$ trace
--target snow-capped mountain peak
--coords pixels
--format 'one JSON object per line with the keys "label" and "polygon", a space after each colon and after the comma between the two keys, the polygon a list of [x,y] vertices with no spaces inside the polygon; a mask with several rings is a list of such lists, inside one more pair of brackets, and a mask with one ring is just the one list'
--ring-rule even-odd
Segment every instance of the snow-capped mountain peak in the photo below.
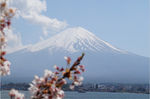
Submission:
{"label": "snow-capped mountain peak", "polygon": [[46,40],[40,42],[30,47],[29,50],[33,52],[36,51],[43,50],[41,49],[49,48],[50,51],[56,50],[54,51],[61,49],[62,51],[62,49],[70,52],[87,51],[87,50],[94,51],[102,51],[100,52],[104,51],[119,52],[123,53],[125,52],[121,50],[114,47],[108,43],[102,40],[96,36],[92,33],[85,29],[81,27],[77,27],[75,28],[71,28],[67,29],[60,33]]}
{"label": "snow-capped mountain peak", "polygon": [[[127,53],[121,50],[114,47],[108,43],[102,40],[87,30],[80,27],[75,27],[77,28],[70,28],[46,40],[41,41],[37,44],[28,46],[17,51],[13,53],[11,53],[7,55],[7,59],[11,61],[12,63],[12,75],[10,76],[11,82],[14,77],[20,81],[24,81],[26,77],[27,78],[32,76],[36,74],[41,75],[42,75],[42,71],[46,69],[52,69],[53,65],[57,64],[59,66],[65,66],[66,64],[65,60],[62,58],[65,56],[70,56],[73,60],[77,57],[83,52],[85,52],[86,56],[85,56],[83,61],[82,62],[86,67],[85,78],[89,79],[91,81],[102,81],[113,82],[117,81],[124,82],[128,81],[131,82],[148,82],[148,74],[149,58],[144,57],[136,55],[131,53]],[[9,78],[4,81],[7,81],[7,83]]]}

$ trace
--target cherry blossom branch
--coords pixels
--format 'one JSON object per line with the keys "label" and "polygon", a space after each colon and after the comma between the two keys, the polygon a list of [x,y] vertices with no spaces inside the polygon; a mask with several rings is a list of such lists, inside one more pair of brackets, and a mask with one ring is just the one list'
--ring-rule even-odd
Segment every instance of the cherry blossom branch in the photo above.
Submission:
{"label": "cherry blossom branch", "polygon": [[[10,62],[4,57],[6,54],[6,49],[5,49],[7,41],[6,39],[6,35],[5,31],[10,28],[11,22],[11,20],[15,13],[15,10],[13,9],[8,7],[7,4],[7,0],[0,0],[0,76],[3,76],[10,75]],[[10,94],[9,94],[11,99],[24,99],[24,95],[20,93],[16,90],[12,89],[10,92]]]}
{"label": "cherry blossom branch", "polygon": [[9,75],[10,73],[10,63],[6,58],[5,60],[4,55],[6,55],[6,53],[5,49],[7,40],[6,39],[6,35],[5,30],[10,28],[11,23],[11,19],[14,15],[14,11],[15,13],[14,9],[8,7],[7,4],[6,0],[1,0],[0,3],[0,76],[2,76]]}
{"label": "cherry blossom branch", "polygon": [[[84,52],[82,55],[83,56],[78,57],[78,58],[70,68],[65,68],[67,69],[61,68],[57,67],[59,66],[54,66],[54,67],[56,70],[57,71],[53,72],[49,70],[45,70],[44,77],[39,78],[41,77],[35,76],[35,77],[31,84],[30,85],[29,91],[32,93],[32,97],[30,98],[35,99],[62,99],[64,96],[64,91],[62,89],[63,85],[65,85],[67,83],[66,78],[70,80],[72,80],[72,84],[70,85],[70,89],[74,89],[75,86],[78,86],[82,84],[83,78],[81,75],[81,71],[82,72],[86,71],[84,70],[84,66],[82,65],[80,65],[80,63],[84,56]],[[71,58],[69,57],[65,57],[66,60],[68,65],[70,65],[71,61]]]}

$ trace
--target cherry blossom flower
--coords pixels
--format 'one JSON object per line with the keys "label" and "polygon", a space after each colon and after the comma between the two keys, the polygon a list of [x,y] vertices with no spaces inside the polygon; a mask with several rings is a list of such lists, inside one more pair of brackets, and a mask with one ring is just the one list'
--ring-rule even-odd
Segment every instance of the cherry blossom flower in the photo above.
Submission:
{"label": "cherry blossom flower", "polygon": [[52,76],[53,75],[55,74],[51,71],[46,69],[45,72],[44,77],[47,78]]}
{"label": "cherry blossom flower", "polygon": [[[10,62],[8,61],[4,61],[2,64],[4,65],[0,66],[0,75],[5,76],[6,75],[10,75],[10,69],[9,65],[10,67]],[[0,61],[0,63],[1,63],[1,62]]]}
{"label": "cherry blossom flower", "polygon": [[64,58],[67,62],[68,66],[71,62],[71,58],[66,56]]}
{"label": "cherry blossom flower", "polygon": [[18,92],[18,90],[12,89],[11,90],[9,93],[11,99],[24,99],[24,94]]}

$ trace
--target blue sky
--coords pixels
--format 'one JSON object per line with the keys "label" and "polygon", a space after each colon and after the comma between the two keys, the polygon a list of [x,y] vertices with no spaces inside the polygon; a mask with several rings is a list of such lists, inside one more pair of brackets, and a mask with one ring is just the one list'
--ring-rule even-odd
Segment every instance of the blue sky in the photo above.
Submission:
{"label": "blue sky", "polygon": [[[65,28],[80,26],[92,32],[103,40],[108,42],[114,46],[137,54],[139,55],[146,56],[150,56],[149,52],[150,48],[149,43],[149,15],[148,0],[47,0],[46,2],[47,8],[43,8],[43,11],[42,11],[37,13],[46,16],[52,19],[56,18],[59,21],[67,23],[69,25]],[[33,20],[26,20],[30,18],[28,17],[21,17],[13,19],[13,29],[14,33],[16,33],[20,35],[23,45],[32,44],[36,43],[36,42],[40,41],[40,37],[47,39],[46,38],[49,37],[58,33],[59,31],[55,30],[51,30],[53,26],[49,30],[48,28],[48,33],[47,37],[43,34],[43,29],[44,27],[35,22],[30,22]],[[48,9],[46,10],[44,12],[44,9]]]}

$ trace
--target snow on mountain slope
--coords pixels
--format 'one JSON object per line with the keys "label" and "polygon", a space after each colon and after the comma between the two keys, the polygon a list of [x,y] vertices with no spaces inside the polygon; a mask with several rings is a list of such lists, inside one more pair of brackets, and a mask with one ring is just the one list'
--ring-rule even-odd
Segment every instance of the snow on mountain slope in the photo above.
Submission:
{"label": "snow on mountain slope", "polygon": [[83,52],[85,52],[85,56],[82,62],[82,64],[86,66],[86,72],[83,74],[87,77],[84,77],[90,80],[93,79],[93,81],[110,82],[137,82],[146,83],[148,82],[149,72],[148,70],[149,66],[149,58],[141,56],[126,52],[114,47],[113,46],[97,37],[92,33],[80,27],[76,27],[78,28],[70,28],[46,40],[40,42],[36,44],[28,46],[15,52],[8,54],[7,55],[7,59],[11,61],[12,65],[11,66],[11,75],[7,78],[5,78],[5,82],[6,81],[14,79],[16,82],[16,80],[18,76],[18,81],[26,81],[25,78],[32,80],[32,77],[37,74],[42,75],[44,70],[47,69],[52,69],[55,64],[59,66],[65,66],[66,64],[64,59],[64,56],[69,56],[71,57],[73,61]]}
{"label": "snow on mountain slope", "polygon": [[54,48],[58,48],[63,49],[65,50],[73,53],[74,52],[90,50],[91,51],[101,51],[101,52],[105,51],[109,52],[112,51],[110,52],[126,53],[126,52],[114,47],[108,43],[102,40],[97,37],[92,33],[85,29],[80,27],[76,27],[78,28],[70,28],[50,38],[46,40],[40,42],[28,48],[28,50],[32,51],[33,52],[41,50],[47,48],[49,48],[50,51],[57,50]]}

